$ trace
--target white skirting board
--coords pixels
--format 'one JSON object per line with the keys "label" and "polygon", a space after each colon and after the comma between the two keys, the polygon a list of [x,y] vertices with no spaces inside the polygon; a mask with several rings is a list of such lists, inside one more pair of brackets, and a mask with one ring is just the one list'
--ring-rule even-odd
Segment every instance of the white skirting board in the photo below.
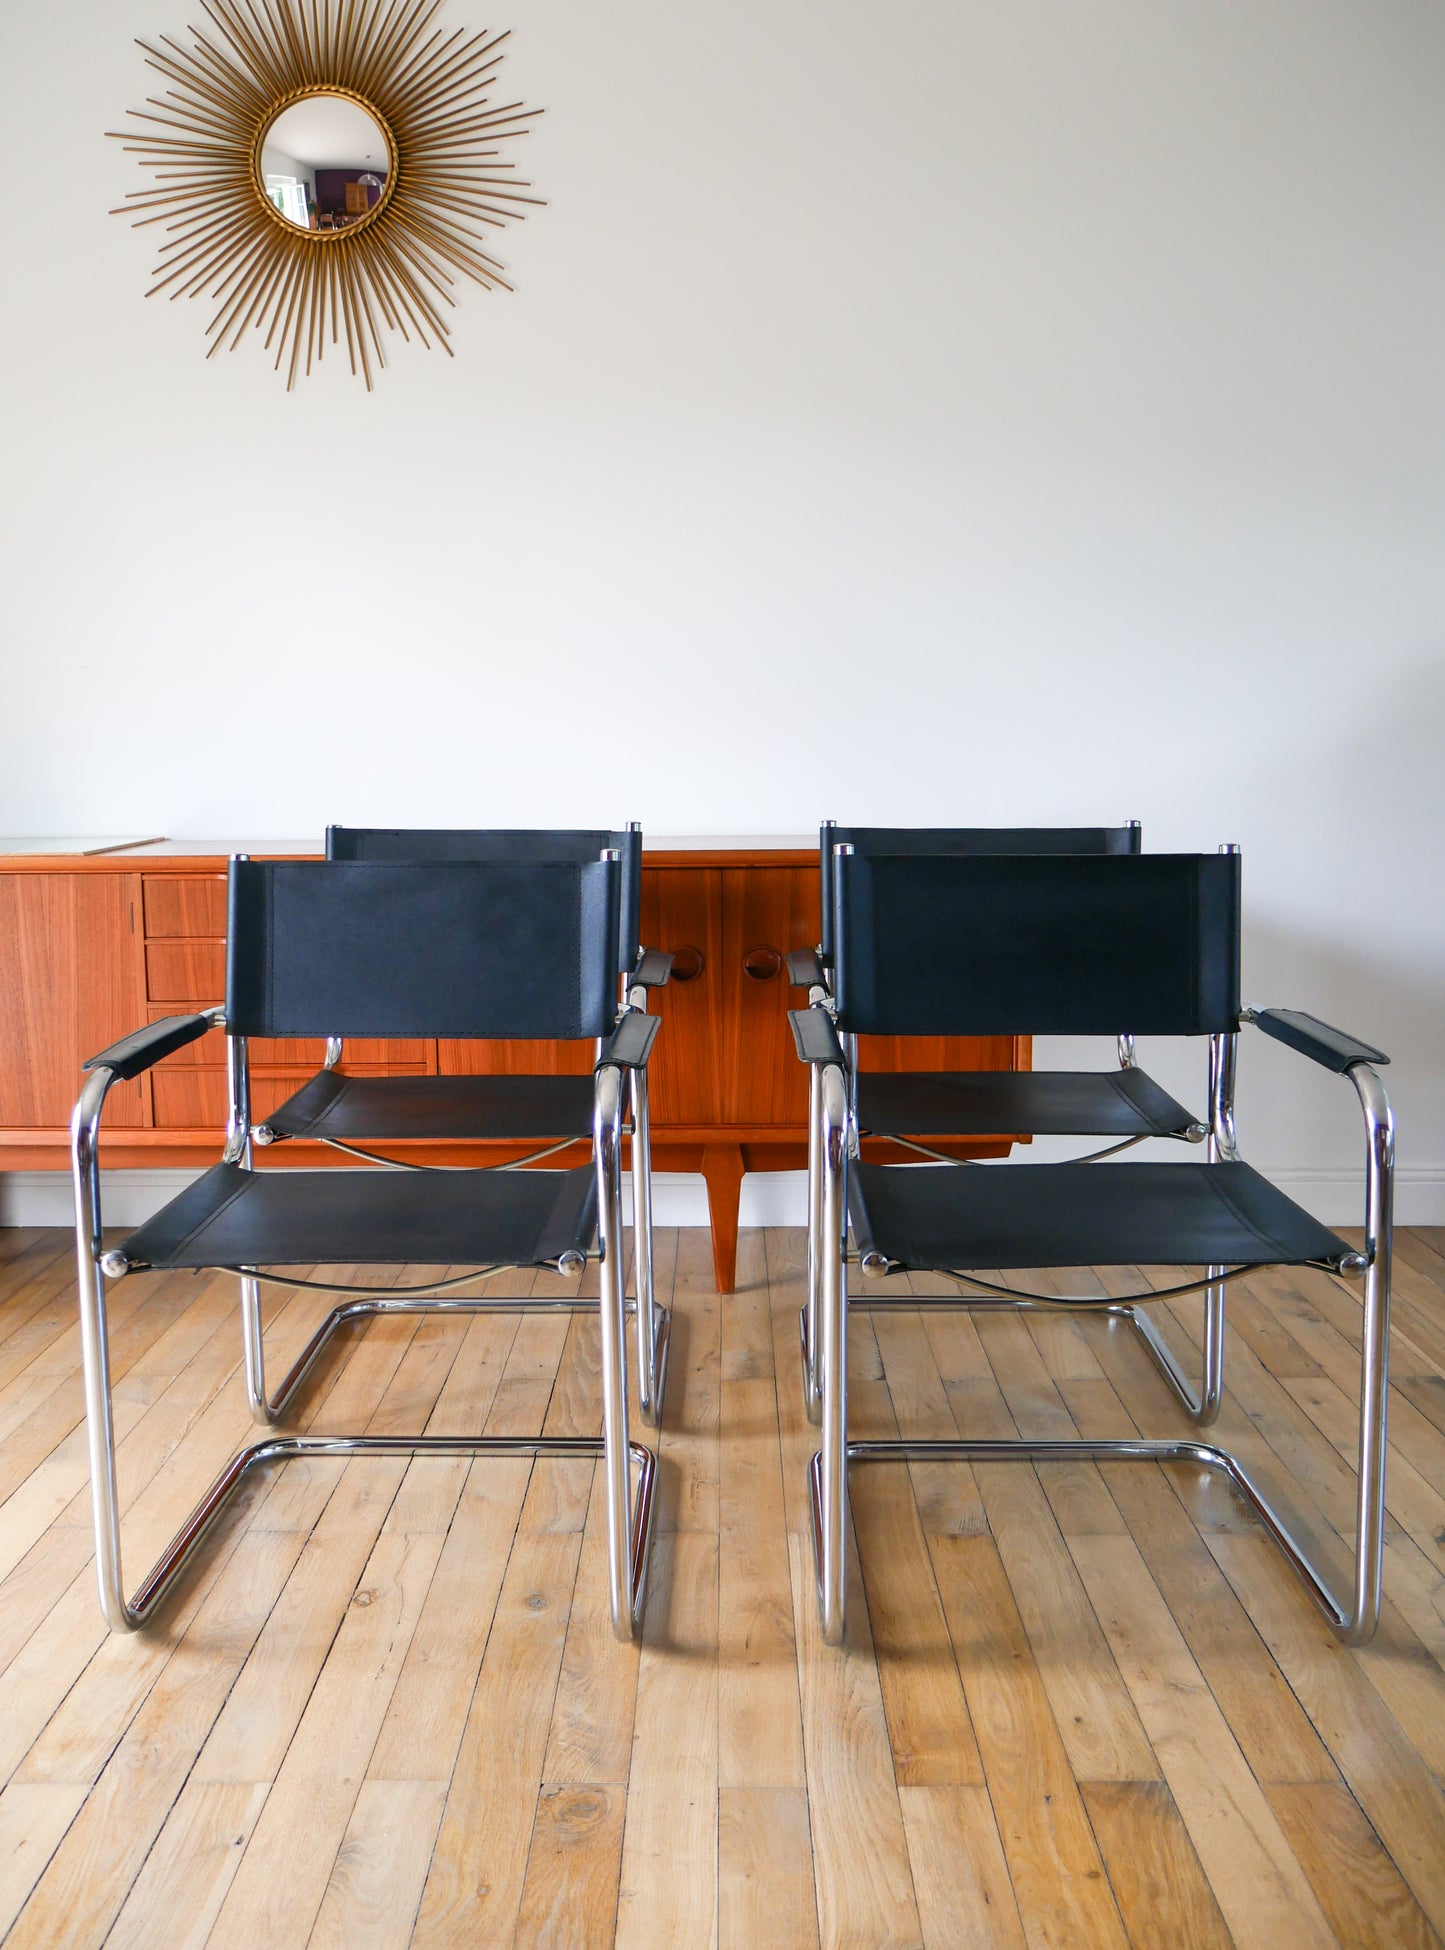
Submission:
{"label": "white skirting board", "polygon": [[[0,1226],[53,1226],[74,1224],[70,1174],[60,1171],[0,1172]],[[200,1174],[187,1169],[137,1169],[102,1172],[102,1211],[106,1225],[137,1227]],[[748,1175],[743,1182],[741,1198],[742,1226],[803,1226],[806,1221],[806,1174],[800,1171]],[[700,1175],[655,1172],[653,1182],[654,1225],[661,1227],[705,1227],[708,1223],[707,1191]],[[630,1183],[624,1174],[624,1215],[631,1224]]]}

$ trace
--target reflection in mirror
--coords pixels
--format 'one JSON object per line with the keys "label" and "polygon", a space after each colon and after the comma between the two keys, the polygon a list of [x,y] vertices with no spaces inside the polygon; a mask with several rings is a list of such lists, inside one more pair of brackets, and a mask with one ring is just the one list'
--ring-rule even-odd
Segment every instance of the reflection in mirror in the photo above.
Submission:
{"label": "reflection in mirror", "polygon": [[288,222],[303,230],[338,231],[355,225],[382,201],[388,185],[389,153],[387,138],[377,121],[355,101],[333,94],[317,93],[287,107],[267,128],[262,143],[261,170],[266,196]]}

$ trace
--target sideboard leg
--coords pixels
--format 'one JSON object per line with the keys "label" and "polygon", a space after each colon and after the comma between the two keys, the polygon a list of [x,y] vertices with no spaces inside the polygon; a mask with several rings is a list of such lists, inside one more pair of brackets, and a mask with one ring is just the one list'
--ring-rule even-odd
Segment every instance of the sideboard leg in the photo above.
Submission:
{"label": "sideboard leg", "polygon": [[741,1182],[745,1172],[741,1146],[728,1144],[709,1144],[704,1147],[701,1168],[707,1186],[716,1288],[720,1294],[732,1293],[735,1285],[737,1244]]}

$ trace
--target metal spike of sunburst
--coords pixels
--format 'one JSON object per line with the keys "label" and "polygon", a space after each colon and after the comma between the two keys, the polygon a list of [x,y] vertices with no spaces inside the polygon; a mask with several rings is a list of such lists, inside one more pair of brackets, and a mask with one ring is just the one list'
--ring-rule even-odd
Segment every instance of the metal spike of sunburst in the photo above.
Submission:
{"label": "metal spike of sunburst", "polygon": [[[538,113],[517,102],[494,106],[490,95],[507,33],[448,31],[432,24],[445,0],[200,0],[215,35],[190,27],[191,48],[163,35],[158,46],[140,40],[148,64],[173,85],[128,115],[145,130],[112,131],[155,177],[154,186],[131,193],[117,213],[165,230],[151,294],[209,295],[220,304],[207,329],[212,354],[256,329],[291,387],[322,356],[328,327],[333,345],[344,331],[352,368],[372,387],[374,366],[385,364],[383,328],[451,349],[441,306],[455,307],[456,273],[510,290],[501,265],[481,247],[487,231],[539,205],[499,147],[525,133]],[[321,94],[345,97],[371,116],[385,137],[390,165],[381,198],[355,225],[332,232],[302,230],[284,216],[267,197],[261,159],[266,130],[288,106]]]}

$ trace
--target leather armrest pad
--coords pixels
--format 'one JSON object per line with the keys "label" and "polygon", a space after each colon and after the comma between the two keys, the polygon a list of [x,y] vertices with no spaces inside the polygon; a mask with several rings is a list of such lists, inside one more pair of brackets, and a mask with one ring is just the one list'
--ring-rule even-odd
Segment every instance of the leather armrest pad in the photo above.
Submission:
{"label": "leather armrest pad", "polygon": [[799,1059],[805,1063],[842,1066],[844,1059],[843,1051],[832,1019],[823,1008],[815,1007],[788,1012]]}
{"label": "leather armrest pad", "polygon": [[1389,1064],[1390,1059],[1386,1054],[1305,1012],[1280,1009],[1267,1009],[1254,1012],[1253,1021],[1263,1032],[1332,1071],[1343,1074],[1355,1063]]}
{"label": "leather armrest pad", "polygon": [[663,951],[643,948],[640,953],[637,964],[629,978],[629,984],[648,988],[665,986],[670,976],[674,956]]}
{"label": "leather armrest pad", "polygon": [[134,1078],[162,1059],[196,1040],[214,1026],[208,1015],[192,1014],[165,1017],[131,1033],[85,1062],[82,1067],[86,1073],[102,1066],[110,1069],[119,1081]]}
{"label": "leather armrest pad", "polygon": [[828,987],[827,976],[815,949],[791,951],[785,958],[790,984],[795,987],[806,989],[815,986]]}
{"label": "leather armrest pad", "polygon": [[661,1018],[630,1009],[622,1017],[604,1046],[596,1067],[645,1068],[651,1049],[661,1025]]}

